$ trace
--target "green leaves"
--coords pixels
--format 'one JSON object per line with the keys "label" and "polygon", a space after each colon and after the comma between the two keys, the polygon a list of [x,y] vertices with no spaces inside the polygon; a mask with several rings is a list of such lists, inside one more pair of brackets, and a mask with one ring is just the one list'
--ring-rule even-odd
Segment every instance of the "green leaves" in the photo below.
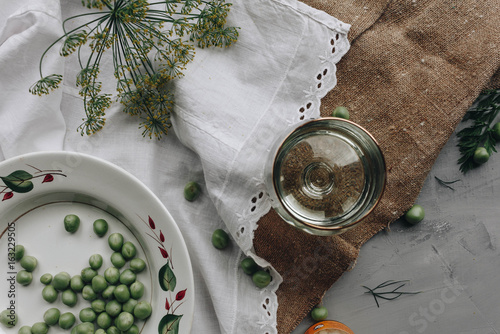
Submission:
{"label": "green leaves", "polygon": [[158,333],[161,334],[177,334],[179,330],[179,324],[182,317],[182,315],[166,314],[161,320],[158,327]]}
{"label": "green leaves", "polygon": [[159,270],[159,283],[162,290],[167,291],[174,291],[177,282],[176,281],[176,277],[170,266],[168,262]]}
{"label": "green leaves", "polygon": [[4,184],[14,192],[21,193],[25,193],[31,191],[34,187],[31,181],[33,177],[31,174],[23,170],[17,170],[5,177],[0,177]]}
{"label": "green leaves", "polygon": [[472,121],[472,124],[457,133],[459,140],[458,145],[461,156],[458,161],[460,165],[460,171],[464,174],[479,165],[474,160],[474,153],[477,148],[483,146],[490,155],[498,150],[495,149],[496,141],[494,134],[495,133],[491,126],[500,111],[500,90],[485,90],[478,98],[475,105],[468,110],[462,121]]}

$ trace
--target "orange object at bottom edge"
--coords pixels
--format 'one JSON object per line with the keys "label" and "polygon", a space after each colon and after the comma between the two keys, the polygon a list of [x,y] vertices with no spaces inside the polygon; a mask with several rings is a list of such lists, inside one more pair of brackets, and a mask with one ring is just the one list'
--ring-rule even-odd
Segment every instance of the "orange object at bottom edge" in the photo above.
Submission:
{"label": "orange object at bottom edge", "polygon": [[310,327],[304,334],[354,334],[352,330],[345,325],[339,322],[335,321],[323,321],[315,324]]}

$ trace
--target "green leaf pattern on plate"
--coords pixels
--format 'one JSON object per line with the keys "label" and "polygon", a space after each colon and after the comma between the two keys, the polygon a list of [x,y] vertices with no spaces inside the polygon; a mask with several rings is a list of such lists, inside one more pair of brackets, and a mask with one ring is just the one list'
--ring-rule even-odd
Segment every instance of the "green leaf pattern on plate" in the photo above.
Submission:
{"label": "green leaf pattern on plate", "polygon": [[159,270],[159,283],[161,288],[165,291],[174,291],[177,282],[176,281],[176,277],[170,266],[168,262]]}
{"label": "green leaf pattern on plate", "polygon": [[61,170],[43,170],[38,168],[31,165],[27,165],[35,170],[34,175],[24,170],[16,170],[8,175],[6,176],[0,176],[0,180],[2,181],[4,185],[0,184],[0,194],[3,194],[2,202],[6,200],[11,199],[14,195],[14,193],[26,193],[31,191],[35,187],[32,181],[36,178],[43,178],[42,184],[47,183],[54,181],[54,175],[62,176],[67,177]]}
{"label": "green leaf pattern on plate", "polygon": [[21,193],[26,193],[32,190],[34,186],[31,180],[33,179],[33,175],[23,170],[17,170],[4,177],[0,177],[6,186],[14,192]]}
{"label": "green leaf pattern on plate", "polygon": [[[151,233],[146,234],[159,244],[159,253],[166,262],[160,269],[158,272],[158,280],[161,290],[168,292],[174,292],[177,284],[177,279],[175,273],[174,275],[172,258],[167,251],[167,249],[164,244],[166,240],[165,235],[157,225],[152,217],[149,215],[147,220],[141,218],[144,224],[150,229]],[[175,314],[176,310],[182,305],[187,289],[176,292],[175,297],[170,294],[166,297],[165,306],[167,313],[160,321],[158,325],[158,334],[175,334],[179,333],[180,321],[183,315],[179,315]]]}
{"label": "green leaf pattern on plate", "polygon": [[166,314],[161,320],[158,327],[158,333],[161,334],[176,334],[178,333],[180,320],[182,317],[182,315]]}

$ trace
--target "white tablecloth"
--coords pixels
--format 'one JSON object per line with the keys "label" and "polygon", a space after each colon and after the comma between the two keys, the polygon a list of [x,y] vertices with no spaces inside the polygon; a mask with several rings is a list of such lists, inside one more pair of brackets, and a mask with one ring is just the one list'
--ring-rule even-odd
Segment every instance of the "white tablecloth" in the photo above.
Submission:
{"label": "white tablecloth", "polygon": [[[192,259],[197,299],[192,333],[276,333],[277,289],[282,278],[273,270],[273,282],[265,289],[256,289],[251,280],[238,267],[243,255],[253,256],[252,240],[258,219],[270,209],[264,182],[264,168],[267,151],[277,135],[302,119],[319,117],[320,98],[336,85],[336,64],[349,49],[347,38],[349,25],[294,0],[235,0],[227,23],[241,28],[238,42],[230,48],[197,50],[194,62],[190,63],[184,77],[175,82],[175,106],[172,131],[161,141],[143,139],[136,120],[123,113],[120,103],[114,103],[107,113],[107,123],[104,130],[90,137],[82,137],[76,130],[83,116],[83,103],[74,82],[78,67],[76,58],[61,58],[56,52],[48,54],[44,64],[44,72],[65,74],[63,87],[44,97],[33,96],[27,90],[38,78],[38,64],[41,54],[49,44],[62,34],[61,19],[85,11],[80,1],[58,0],[25,0],[16,2],[2,1],[0,11],[0,160],[24,153],[45,150],[65,150],[87,153],[112,162],[130,172],[147,185],[161,200],[177,222],[185,239]],[[233,242],[229,250],[216,251],[209,240],[215,228],[222,228],[230,232]],[[198,181],[203,186],[203,196],[193,203],[183,199],[183,187],[190,180]],[[114,79],[104,79],[103,87],[113,94]],[[268,265],[264,259],[255,259],[263,266]]]}

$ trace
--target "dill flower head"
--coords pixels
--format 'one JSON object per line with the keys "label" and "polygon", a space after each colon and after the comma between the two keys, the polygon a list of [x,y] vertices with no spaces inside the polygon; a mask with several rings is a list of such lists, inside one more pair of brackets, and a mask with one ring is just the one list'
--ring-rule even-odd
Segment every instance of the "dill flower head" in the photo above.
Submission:
{"label": "dill flower head", "polygon": [[[83,134],[90,135],[102,129],[105,124],[105,110],[112,105],[111,95],[101,92],[102,82],[98,80],[100,63],[106,51],[110,50],[114,69],[117,93],[116,99],[122,103],[124,112],[139,118],[139,127],[143,129],[143,136],[160,138],[167,133],[171,126],[170,117],[174,104],[174,98],[170,82],[182,75],[188,63],[194,59],[195,51],[194,44],[199,47],[217,46],[226,48],[238,39],[238,28],[225,26],[231,5],[223,0],[167,0],[151,2],[144,0],[82,0],[82,5],[92,10],[72,17],[63,22],[64,35],[51,44],[42,55],[39,66],[41,79],[32,86],[29,91],[37,95],[47,94],[58,87],[63,77],[58,74],[42,76],[42,63],[46,52],[62,40],[60,54],[65,57],[76,53],[81,67],[76,79],[76,84],[84,101],[84,108],[86,116],[78,129]],[[89,43],[90,54],[87,59],[82,59],[80,49]],[[87,21],[70,28],[66,27],[77,19],[87,18]]]}
{"label": "dill flower head", "polygon": [[54,74],[53,74],[42,78],[31,86],[29,90],[30,93],[41,96],[42,95],[47,94],[58,87],[62,80],[62,75]]}

